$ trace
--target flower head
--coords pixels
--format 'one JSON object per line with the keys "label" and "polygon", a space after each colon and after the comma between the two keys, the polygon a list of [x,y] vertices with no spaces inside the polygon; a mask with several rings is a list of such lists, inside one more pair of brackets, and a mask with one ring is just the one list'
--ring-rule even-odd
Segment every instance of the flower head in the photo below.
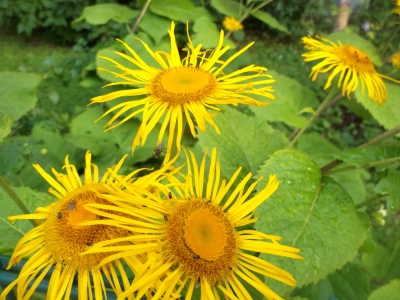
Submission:
{"label": "flower head", "polygon": [[396,7],[393,9],[391,13],[393,14],[397,14],[400,15],[400,0],[396,0],[396,4],[395,2]]}
{"label": "flower head", "polygon": [[392,56],[390,61],[392,64],[393,65],[397,67],[398,68],[400,68],[400,52],[398,52],[396,53]]}
{"label": "flower head", "polygon": [[[86,220],[96,221],[103,218],[84,209],[84,204],[110,204],[107,200],[101,198],[101,194],[108,193],[108,187],[116,183],[110,177],[111,172],[117,172],[121,166],[123,159],[100,179],[97,166],[91,163],[91,154],[87,151],[86,158],[86,165],[83,184],[74,165],[69,164],[68,155],[65,159],[65,166],[66,174],[59,173],[52,168],[56,180],[38,165],[33,166],[52,187],[48,191],[57,197],[58,201],[52,203],[46,207],[38,207],[35,213],[31,214],[9,217],[9,220],[27,219],[42,220],[41,224],[28,232],[18,243],[10,260],[8,268],[18,263],[25,257],[32,255],[25,264],[19,274],[18,278],[7,287],[1,294],[0,299],[4,300],[7,294],[17,285],[17,299],[29,299],[37,286],[43,279],[47,275],[51,277],[48,286],[47,299],[69,299],[74,279],[77,273],[79,299],[93,299],[92,288],[96,299],[102,299],[102,294],[106,292],[103,274],[107,279],[117,294],[129,285],[122,263],[129,265],[134,271],[141,266],[140,258],[132,256],[114,260],[114,265],[106,264],[97,269],[98,264],[107,257],[107,253],[95,253],[85,256],[80,256],[79,253],[87,250],[95,243],[113,238],[128,237],[129,231],[121,228],[100,224],[89,227],[80,226],[79,223]],[[124,283],[122,288],[116,276],[118,271]],[[53,273],[49,274],[53,266]],[[115,265],[119,271],[114,270]],[[123,244],[119,243],[114,246]]]}
{"label": "flower head", "polygon": [[[195,122],[201,131],[206,131],[205,122],[210,124],[219,134],[219,129],[212,119],[216,114],[211,114],[208,109],[216,111],[221,109],[216,105],[227,104],[249,104],[264,106],[270,103],[256,101],[250,96],[260,95],[270,99],[274,98],[271,87],[266,85],[274,82],[271,76],[263,73],[268,69],[262,67],[251,65],[230,73],[224,73],[226,67],[234,59],[249,48],[253,42],[224,61],[220,57],[228,50],[229,46],[223,47],[223,32],[221,32],[218,46],[212,50],[201,51],[201,45],[194,46],[188,33],[188,47],[182,50],[187,53],[185,57],[181,59],[174,35],[175,25],[173,21],[168,31],[171,42],[171,52],[153,51],[141,40],[142,44],[157,63],[159,67],[153,67],[144,62],[134,50],[125,43],[120,41],[131,55],[115,52],[137,68],[132,69],[109,58],[103,57],[113,63],[121,72],[99,69],[112,73],[122,81],[108,85],[135,85],[139,87],[114,92],[93,98],[91,103],[101,103],[124,97],[128,100],[109,109],[103,116],[119,109],[106,125],[106,130],[113,129],[138,114],[143,114],[142,123],[133,141],[132,149],[139,145],[143,145],[148,135],[154,128],[157,122],[161,121],[162,125],[158,135],[157,146],[162,140],[169,125],[169,136],[166,149],[165,161],[169,161],[171,149],[175,139],[175,146],[179,154],[181,147],[181,140],[185,122],[189,125],[192,135],[196,137]],[[114,126],[114,121],[129,110],[133,111]],[[135,96],[143,97],[139,100],[128,99]]]}
{"label": "flower head", "polygon": [[223,25],[226,30],[231,31],[238,31],[243,29],[243,26],[241,22],[235,18],[234,17],[230,17],[226,16],[223,22]]}
{"label": "flower head", "polygon": [[[115,195],[112,201],[115,207],[121,207],[118,211],[137,216],[142,223],[127,222],[117,215],[109,216],[113,220],[115,225],[129,228],[136,233],[132,240],[133,244],[123,252],[114,255],[117,257],[129,256],[131,252],[153,251],[152,259],[145,264],[146,268],[134,280],[131,287],[119,296],[123,297],[137,292],[136,297],[140,298],[147,290],[149,286],[155,286],[152,299],[168,299],[179,296],[180,291],[186,286],[186,299],[190,299],[195,286],[200,286],[201,294],[210,300],[219,299],[218,290],[230,299],[253,299],[239,280],[242,279],[255,287],[268,299],[282,299],[262,282],[253,272],[267,276],[292,286],[296,284],[294,278],[287,272],[249,253],[258,252],[297,259],[303,259],[296,254],[301,250],[279,244],[280,237],[249,229],[242,228],[257,221],[254,211],[262,203],[278,188],[279,182],[275,175],[271,176],[266,187],[259,187],[257,195],[250,196],[262,178],[253,183],[246,191],[245,186],[252,177],[250,172],[234,189],[230,189],[240,172],[239,168],[229,181],[221,180],[220,167],[215,148],[213,149],[209,169],[206,173],[206,153],[199,166],[192,152],[187,160],[188,171],[181,185],[174,174],[171,184],[163,186],[164,200],[161,194],[150,195],[146,198],[134,197],[134,191],[128,187]],[[119,240],[112,240],[94,246],[82,255],[98,251],[115,251],[111,245]],[[134,205],[144,205],[152,208],[141,215],[140,211],[134,211],[129,207],[124,208],[128,202]],[[88,204],[88,209],[95,213],[101,214],[102,205],[97,205],[95,210]],[[148,243],[147,248],[145,244],[135,245],[139,241]],[[113,208],[106,206],[102,207],[108,210]],[[207,173],[208,179],[204,179]]]}
{"label": "flower head", "polygon": [[364,52],[357,48],[349,45],[342,45],[339,40],[338,45],[326,39],[320,37],[319,40],[309,37],[303,37],[302,39],[306,49],[310,51],[303,54],[304,60],[306,62],[323,59],[319,63],[312,67],[312,71],[309,76],[315,81],[319,73],[325,73],[332,71],[328,78],[327,82],[324,89],[330,88],[333,79],[339,74],[338,87],[342,87],[342,95],[346,95],[350,99],[350,93],[356,90],[361,81],[363,95],[366,86],[370,99],[381,104],[386,100],[387,96],[386,87],[382,79],[383,78],[394,80],[384,75],[377,73],[371,60]]}

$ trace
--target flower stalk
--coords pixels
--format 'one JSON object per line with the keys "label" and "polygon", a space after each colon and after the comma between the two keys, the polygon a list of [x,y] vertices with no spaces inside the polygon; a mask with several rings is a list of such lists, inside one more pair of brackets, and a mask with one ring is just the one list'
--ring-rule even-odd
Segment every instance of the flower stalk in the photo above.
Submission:
{"label": "flower stalk", "polygon": [[[8,184],[4,179],[4,178],[0,176],[0,186],[9,196],[24,214],[30,214],[30,212],[23,202],[18,196],[11,188]],[[34,220],[29,220],[33,226],[34,227],[38,226],[37,225]]]}
{"label": "flower stalk", "polygon": [[293,147],[299,138],[305,131],[313,121],[319,117],[321,113],[327,106],[331,106],[333,103],[331,105],[331,102],[336,102],[338,97],[334,97],[338,89],[337,87],[336,87],[331,89],[331,90],[327,96],[318,108],[315,113],[308,121],[303,128],[300,129],[294,137],[289,146],[287,147],[289,148]]}

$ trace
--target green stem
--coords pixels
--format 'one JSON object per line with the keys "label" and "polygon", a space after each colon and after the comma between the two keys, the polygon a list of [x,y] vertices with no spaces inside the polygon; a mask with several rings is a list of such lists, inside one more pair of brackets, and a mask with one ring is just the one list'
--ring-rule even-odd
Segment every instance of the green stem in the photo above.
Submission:
{"label": "green stem", "polygon": [[[379,135],[367,142],[359,146],[358,148],[361,148],[378,144],[384,140],[389,138],[399,133],[400,133],[400,125],[399,125]],[[321,168],[321,173],[325,174],[330,170],[341,164],[343,161],[336,159],[328,164]]]}
{"label": "green stem", "polygon": [[[239,22],[241,23],[252,13],[260,9],[267,4],[273,1],[274,0],[268,0],[263,2],[254,8],[254,2],[251,3],[249,7],[242,16],[241,11],[242,4],[240,7],[239,16]],[[225,39],[229,38],[232,33],[231,31],[230,31],[225,34]]]}
{"label": "green stem", "polygon": [[[11,188],[8,184],[4,179],[4,178],[0,176],[0,186],[9,196],[24,214],[29,214],[31,213],[20,198],[18,196]],[[34,227],[38,226],[37,225],[34,220],[29,220],[33,226]]]}
{"label": "green stem", "polygon": [[141,20],[146,12],[151,1],[152,0],[147,0],[142,9],[134,24],[132,28],[132,34],[134,34]]}
{"label": "green stem", "polygon": [[308,121],[303,128],[300,129],[296,134],[290,144],[289,147],[290,148],[294,146],[298,139],[305,131],[314,120],[318,118],[326,106],[330,105],[331,100],[332,101],[337,101],[336,98],[333,98],[336,93],[338,89],[337,87],[333,87],[330,92],[318,108],[315,113]]}
{"label": "green stem", "polygon": [[[394,157],[396,158],[392,158],[384,160],[368,163],[361,167],[364,168],[368,168],[375,167],[388,164],[395,163],[400,161],[400,157]],[[330,175],[347,171],[351,170],[360,169],[355,166],[348,166],[339,169],[331,170],[327,172],[326,172],[322,174],[326,176]]]}
{"label": "green stem", "polygon": [[381,51],[381,57],[383,57],[388,45],[392,42],[393,38],[396,36],[398,31],[400,27],[400,24],[393,33],[390,38],[388,42],[384,43],[384,46],[382,50]]}
{"label": "green stem", "polygon": [[355,204],[355,208],[357,209],[362,208],[362,207],[375,202],[378,202],[388,197],[390,195],[378,195],[370,199],[357,204],[356,206]]}

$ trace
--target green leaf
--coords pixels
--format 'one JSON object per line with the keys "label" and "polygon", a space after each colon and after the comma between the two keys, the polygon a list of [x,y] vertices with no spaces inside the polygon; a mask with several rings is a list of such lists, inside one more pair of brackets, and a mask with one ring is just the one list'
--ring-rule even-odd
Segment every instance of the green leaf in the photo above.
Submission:
{"label": "green leaf", "polygon": [[355,95],[358,102],[362,104],[381,125],[387,129],[390,129],[396,126],[400,125],[400,101],[398,101],[398,96],[400,93],[400,85],[384,81],[387,88],[387,92],[388,96],[385,102],[381,106],[376,102],[370,100],[366,90],[362,98],[361,87],[360,87],[355,91]]}
{"label": "green leaf", "polygon": [[56,132],[48,130],[43,128],[39,125],[35,125],[32,130],[31,137],[41,142],[41,146],[42,151],[48,152],[52,154],[56,157],[61,161],[64,161],[65,156],[69,154],[69,150],[66,147],[66,140],[61,136],[60,132]]}
{"label": "green leaf", "polygon": [[4,72],[0,72],[0,93],[1,97],[0,104],[0,109],[6,113],[13,122],[15,122],[32,109],[34,108],[37,101],[36,90],[41,80],[40,74],[30,73]]}
{"label": "green leaf", "polygon": [[364,300],[368,298],[369,282],[371,278],[361,271],[361,264],[357,259],[354,262],[346,264],[343,268],[331,274],[324,279],[320,281],[315,285],[310,285],[303,288],[295,294],[310,299],[330,299],[331,296],[341,300]]}
{"label": "green leaf", "polygon": [[[281,121],[290,126],[293,126],[299,128],[303,127],[308,121],[308,117],[300,115],[300,112],[306,107],[314,107],[318,106],[318,100],[313,92],[296,81],[280,74],[274,71],[269,71],[268,73],[273,76],[276,81],[272,86],[274,90],[273,94],[274,94],[276,98],[270,105],[262,107],[254,106],[249,106],[252,111],[260,118],[269,121]],[[266,101],[258,96],[254,96],[255,99]]]}
{"label": "green leaf", "polygon": [[212,0],[211,2],[211,6],[215,9],[222,14],[226,16],[233,17],[237,19],[241,18],[240,17],[239,13],[242,12],[246,11],[246,7],[239,3],[239,2],[228,0]]}
{"label": "green leaf", "polygon": [[317,116],[317,114],[315,110],[311,107],[307,107],[305,108],[300,111],[300,114],[305,113],[310,113],[315,116]]}
{"label": "green leaf", "polygon": [[195,7],[190,0],[153,0],[150,5],[150,11],[158,15],[166,17],[171,20],[185,22],[185,23],[190,20],[195,20],[202,17],[207,17],[211,18],[210,14],[204,8],[200,7]]}
{"label": "green leaf", "polygon": [[11,120],[5,112],[1,111],[0,112],[0,143],[11,131],[11,127],[12,123]]}
{"label": "green leaf", "polygon": [[252,13],[250,14],[254,17],[258,19],[269,26],[282,32],[284,32],[288,34],[290,34],[290,32],[285,26],[281,24],[272,16],[268,13],[259,10]]}
{"label": "green leaf", "polygon": [[368,299],[369,300],[380,300],[384,299],[385,300],[397,300],[400,294],[400,279],[396,279],[385,285],[373,291]]}
{"label": "green leaf", "polygon": [[391,195],[387,198],[387,208],[389,212],[394,212],[400,209],[400,173],[396,170],[390,170],[386,178],[383,179],[377,184],[374,191],[380,194],[387,194]]}
{"label": "green leaf", "polygon": [[131,9],[127,6],[109,3],[104,3],[106,4],[101,4],[90,6],[85,7],[80,17],[73,21],[73,24],[81,21],[86,20],[89,24],[96,25],[106,24],[108,21],[113,20],[120,23],[128,23],[139,15],[140,11]]}
{"label": "green leaf", "polygon": [[162,38],[168,34],[167,30],[169,29],[171,24],[170,20],[152,13],[153,12],[147,11],[140,23],[139,24],[139,28],[144,31],[151,37],[152,37],[156,45],[160,43]]}
{"label": "green leaf", "polygon": [[200,145],[203,149],[207,148],[216,147],[220,154],[221,172],[228,179],[239,167],[243,168],[239,176],[242,180],[249,172],[255,174],[259,166],[274,152],[287,146],[288,142],[282,133],[274,130],[267,124],[261,120],[247,116],[234,109],[226,106],[223,113],[218,113],[214,120],[220,130],[221,134],[219,136],[212,127],[208,126],[205,133],[199,132],[198,136]]}
{"label": "green leaf", "polygon": [[[94,106],[86,109],[86,111],[76,117],[72,120],[70,125],[71,137],[70,141],[78,147],[85,150],[90,150],[96,157],[93,163],[99,163],[99,169],[105,169],[110,167],[121,159],[123,155],[132,153],[132,142],[140,126],[141,122],[135,119],[132,119],[109,131],[105,132],[103,128],[110,117],[107,116],[94,123],[104,112],[99,106]],[[126,161],[126,165],[132,165],[135,163],[145,161],[153,156],[153,150],[156,144],[158,133],[161,125],[157,124],[148,137],[143,147],[137,146],[133,156],[129,156]]]}
{"label": "green leaf", "polygon": [[350,165],[356,166],[358,169],[369,163],[376,162],[393,158],[400,156],[400,145],[397,143],[388,143],[381,145],[350,149],[333,155],[336,158],[342,160]]}
{"label": "green leaf", "polygon": [[336,32],[331,34],[326,38],[337,44],[339,40],[342,45],[350,45],[355,47],[361,50],[366,53],[375,65],[379,67],[383,64],[379,56],[377,49],[373,45],[373,44],[354,33]]}
{"label": "green leaf", "polygon": [[[19,241],[29,230],[33,228],[30,222],[26,220],[17,221],[13,224],[7,220],[7,216],[16,215],[20,215],[23,213],[3,189],[0,188],[0,205],[2,208],[0,211],[0,220],[1,224],[0,229],[0,253],[12,252]],[[12,188],[28,208],[30,212],[34,213],[37,207],[42,206],[46,206],[56,200],[55,197],[46,193],[38,193],[26,187],[21,187],[17,188]],[[37,174],[37,180],[43,180],[39,174]]]}
{"label": "green leaf", "polygon": [[13,138],[12,140],[11,138],[6,140],[0,144],[0,175],[4,175],[8,176],[19,172],[22,168],[26,162],[24,157],[25,151],[28,146],[28,144],[23,141]]}
{"label": "green leaf", "polygon": [[396,278],[400,278],[400,268],[397,267],[400,265],[400,242],[398,241],[395,245],[391,245],[390,248],[377,244],[376,247],[376,252],[372,253],[362,253],[362,262],[365,269],[368,274],[374,279],[379,281],[386,282]]}
{"label": "green leaf", "polygon": [[[193,34],[192,41],[194,45],[202,44],[202,48],[205,49],[215,48],[218,45],[220,37],[220,31],[214,23],[207,17],[203,17],[196,20],[193,27],[195,34]],[[235,49],[236,45],[232,41],[228,39],[224,39],[224,46],[230,45],[230,49]]]}
{"label": "green leaf", "polygon": [[[280,187],[267,201],[260,205],[257,211],[259,219],[255,225],[256,229],[268,234],[272,234],[282,236],[282,243],[286,245],[296,247],[301,249],[300,255],[304,257],[304,261],[260,255],[265,259],[288,271],[295,277],[298,287],[317,282],[353,259],[366,236],[366,229],[364,224],[359,218],[349,194],[339,185],[330,178],[324,177],[321,183],[321,175],[319,167],[304,154],[294,149],[286,149],[275,152],[260,169],[256,176],[265,176],[263,182],[272,174],[276,174],[280,182]],[[267,284],[281,296],[293,288],[267,278]]]}
{"label": "green leaf", "polygon": [[[336,154],[341,153],[341,150],[333,144],[316,133],[309,134],[303,134],[299,139],[297,145],[297,149],[302,152],[307,154],[319,167],[322,167],[333,160],[334,160]],[[366,200],[366,188],[363,179],[368,177],[368,173],[364,170],[353,170],[335,174],[329,176],[342,186],[350,195],[355,205]]]}

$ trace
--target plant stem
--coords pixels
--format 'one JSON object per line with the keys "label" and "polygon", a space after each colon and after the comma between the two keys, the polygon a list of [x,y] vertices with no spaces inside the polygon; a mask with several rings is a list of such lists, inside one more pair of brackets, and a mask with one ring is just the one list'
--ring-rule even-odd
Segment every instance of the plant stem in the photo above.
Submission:
{"label": "plant stem", "polygon": [[[24,214],[30,214],[30,212],[23,202],[18,196],[11,188],[8,184],[4,179],[4,178],[0,176],[0,186],[8,195],[14,202]],[[34,227],[38,226],[37,225],[34,220],[29,220]]]}
{"label": "plant stem", "polygon": [[[400,125],[399,125],[379,135],[367,142],[359,146],[358,148],[361,148],[378,144],[384,140],[389,138],[399,133],[400,133]],[[341,164],[343,161],[336,159],[328,164],[321,168],[321,171],[324,175],[330,170]]]}
{"label": "plant stem", "polygon": [[147,0],[142,9],[134,24],[132,28],[132,34],[134,34],[141,20],[146,12],[151,1],[152,0]]}
{"label": "plant stem", "polygon": [[289,147],[290,148],[294,146],[298,139],[304,132],[315,119],[319,117],[319,116],[326,106],[330,105],[331,100],[332,101],[337,101],[336,98],[333,98],[338,89],[337,87],[333,88],[332,88],[330,92],[318,108],[315,113],[308,121],[303,128],[300,129],[296,134],[290,144]]}
{"label": "plant stem", "polygon": [[[362,168],[368,168],[375,167],[387,164],[399,162],[400,161],[400,157],[396,157],[388,159],[365,164]],[[359,169],[355,166],[348,166],[342,168],[328,171],[322,174],[326,176],[351,170]]]}
{"label": "plant stem", "polygon": [[400,24],[393,33],[390,38],[388,42],[384,43],[384,46],[382,50],[381,51],[381,57],[384,57],[384,52],[386,51],[387,47],[392,41],[395,36],[396,36],[398,31],[400,27]]}
{"label": "plant stem", "polygon": [[390,195],[378,195],[370,199],[357,204],[356,206],[355,204],[355,208],[358,209],[369,204],[376,202],[378,202],[388,197]]}

